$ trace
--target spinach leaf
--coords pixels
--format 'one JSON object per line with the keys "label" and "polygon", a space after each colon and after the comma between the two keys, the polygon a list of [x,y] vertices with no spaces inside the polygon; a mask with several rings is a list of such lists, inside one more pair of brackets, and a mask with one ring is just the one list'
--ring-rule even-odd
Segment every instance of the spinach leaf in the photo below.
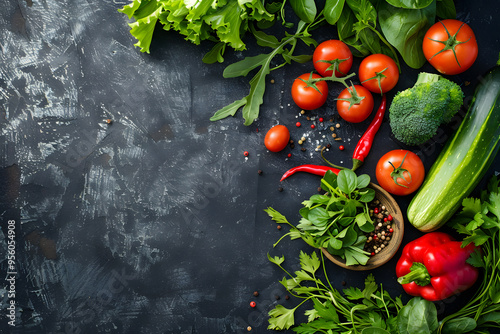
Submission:
{"label": "spinach leaf", "polygon": [[375,190],[371,188],[365,188],[361,190],[360,191],[360,195],[361,195],[359,199],[360,202],[367,203],[371,202],[375,197]]}
{"label": "spinach leaf", "polygon": [[346,169],[339,171],[337,181],[339,189],[344,193],[348,195],[349,195],[356,189],[357,185],[357,178],[356,174],[352,170]]}
{"label": "spinach leaf", "polygon": [[463,318],[458,318],[450,320],[446,322],[445,323],[441,331],[442,334],[463,334],[468,333],[475,329],[477,325],[475,320],[473,318],[465,317],[461,317]]}
{"label": "spinach leaf", "polygon": [[428,6],[432,3],[433,0],[386,0],[387,2],[388,3],[395,7],[409,9],[419,9],[424,8]]}
{"label": "spinach leaf", "polygon": [[337,174],[334,173],[330,170],[328,170],[324,176],[321,183],[321,188],[326,191],[330,191],[330,190],[326,184],[333,188],[337,188]]}
{"label": "spinach leaf", "polygon": [[326,0],[325,5],[323,10],[323,14],[327,22],[331,25],[335,25],[339,19],[343,11],[345,0]]}
{"label": "spinach leaf", "polygon": [[358,176],[357,188],[360,189],[364,188],[368,186],[370,182],[370,176],[367,174],[363,174]]}
{"label": "spinach leaf", "polygon": [[316,5],[314,0],[290,0],[290,4],[293,10],[298,17],[303,21],[307,23],[312,23],[316,17],[317,13],[317,10]]}
{"label": "spinach leaf", "polygon": [[456,13],[456,8],[454,2],[454,0],[437,0],[436,7],[436,14],[439,18],[444,19],[455,19],[457,14]]}
{"label": "spinach leaf", "polygon": [[344,6],[344,7],[340,16],[337,23],[337,30],[340,41],[341,40],[345,42],[346,39],[354,35],[353,25],[355,21],[355,17],[353,12],[348,6]]}
{"label": "spinach leaf", "polygon": [[436,11],[436,1],[423,9],[405,9],[397,8],[387,3],[381,3],[379,9],[379,21],[381,29],[388,42],[394,46],[399,52],[408,66],[416,69],[421,67],[426,61],[422,49],[422,44],[425,33],[431,27],[435,21]]}
{"label": "spinach leaf", "polygon": [[[359,264],[362,265],[366,265],[366,264],[370,258],[368,255],[369,253],[365,252],[362,250],[353,246],[350,246],[345,249],[345,257],[346,265],[355,265]],[[367,307],[366,305],[360,304],[361,305],[356,305],[353,309],[357,307],[359,309],[366,309]]]}
{"label": "spinach leaf", "polygon": [[431,302],[419,297],[415,297],[410,300],[400,311],[397,317],[398,329],[400,334],[431,334],[436,332],[439,326],[436,306]]}

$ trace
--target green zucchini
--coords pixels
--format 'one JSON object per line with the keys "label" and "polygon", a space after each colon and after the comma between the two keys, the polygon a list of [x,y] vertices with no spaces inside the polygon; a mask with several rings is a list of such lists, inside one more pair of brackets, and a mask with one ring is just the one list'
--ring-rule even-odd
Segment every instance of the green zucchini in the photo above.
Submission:
{"label": "green zucchini", "polygon": [[470,195],[485,174],[495,158],[500,146],[500,66],[498,65],[485,74],[476,88],[472,102],[458,130],[447,142],[427,174],[423,184],[409,204],[407,215],[409,222],[419,230],[425,232],[436,230],[448,221],[460,206],[464,198]]}

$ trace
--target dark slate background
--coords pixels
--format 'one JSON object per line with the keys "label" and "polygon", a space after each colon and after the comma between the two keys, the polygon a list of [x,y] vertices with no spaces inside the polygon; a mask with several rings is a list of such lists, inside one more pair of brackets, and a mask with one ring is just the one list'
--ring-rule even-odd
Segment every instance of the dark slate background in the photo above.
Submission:
{"label": "dark slate background", "polygon": [[[280,185],[279,178],[286,169],[302,163],[323,163],[315,146],[332,142],[329,159],[349,167],[353,148],[369,121],[355,125],[342,122],[338,132],[346,149],[340,152],[325,126],[299,117],[299,110],[292,102],[289,90],[294,77],[312,70],[312,64],[292,65],[271,73],[260,118],[250,126],[244,127],[240,112],[235,117],[212,123],[208,119],[216,110],[248,94],[248,78],[223,79],[222,72],[227,64],[264,51],[249,39],[245,53],[228,51],[225,64],[206,65],[200,61],[211,44],[192,45],[174,32],[156,31],[150,54],[140,54],[130,33],[126,16],[117,12],[126,2],[117,0],[83,0],[55,1],[9,0],[0,2],[0,223],[0,277],[7,275],[7,221],[16,221],[16,327],[7,326],[7,281],[0,285],[0,333],[245,333],[250,325],[255,333],[267,333],[267,312],[279,302],[289,308],[297,304],[278,282],[285,274],[267,260],[267,255],[285,255],[288,269],[297,270],[299,250],[313,251],[302,242],[285,239],[274,249],[273,245],[287,230],[279,230],[262,210],[271,206],[285,214],[292,222],[297,219],[301,201],[318,191],[319,177],[300,173]],[[464,85],[467,104],[481,75],[498,60],[499,2],[457,0],[458,17],[471,25],[477,34],[480,54],[472,69],[452,79]],[[278,123],[289,126],[294,140],[307,135],[306,152],[290,147],[279,153],[268,152],[262,144],[266,130]],[[402,146],[392,138],[386,119],[361,172],[374,176],[374,165],[385,152]],[[345,270],[328,263],[327,268],[335,288],[343,288],[342,284],[360,286],[368,273]],[[447,127],[430,144],[410,148],[421,155],[427,170],[454,129]],[[395,296],[407,298],[394,279],[395,259],[372,273]],[[335,118],[334,98],[342,88],[332,84],[328,105],[307,115]],[[437,304],[440,314],[450,313],[466,301],[468,293]],[[396,91],[412,86],[419,72],[405,67]],[[335,37],[332,28],[314,32],[318,42]],[[407,223],[404,243],[422,234]],[[398,197],[398,201],[404,213],[411,197]],[[500,162],[498,157],[484,179],[491,177]],[[356,59],[352,71],[357,71],[360,59]],[[254,309],[248,305],[253,299],[258,304]],[[421,70],[434,71],[428,64]],[[295,128],[297,119],[304,127]]]}

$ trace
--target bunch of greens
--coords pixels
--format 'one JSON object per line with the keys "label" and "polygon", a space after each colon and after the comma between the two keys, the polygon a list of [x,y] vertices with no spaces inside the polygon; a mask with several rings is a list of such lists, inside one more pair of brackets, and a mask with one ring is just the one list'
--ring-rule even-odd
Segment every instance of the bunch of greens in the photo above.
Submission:
{"label": "bunch of greens", "polygon": [[468,262],[473,265],[484,269],[484,275],[476,294],[461,310],[443,319],[439,328],[451,328],[455,334],[474,332],[481,333],[488,328],[500,328],[500,197],[500,189],[498,177],[494,176],[490,180],[486,189],[482,191],[479,198],[467,198],[463,200],[461,212],[449,222],[458,233],[465,235],[463,242],[464,246],[471,243],[481,247],[481,252],[474,253]]}
{"label": "bunch of greens", "polygon": [[321,180],[321,187],[327,193],[312,195],[310,199],[303,202],[304,207],[299,212],[302,217],[297,226],[290,224],[284,216],[272,208],[265,210],[272,219],[278,223],[291,226],[290,231],[279,240],[288,235],[292,239],[302,238],[306,243],[316,248],[325,248],[331,254],[340,257],[345,260],[346,265],[365,265],[370,257],[370,253],[363,250],[367,238],[365,234],[374,231],[374,224],[371,218],[368,204],[375,199],[375,189],[369,188],[370,178],[367,174],[358,176],[351,170],[346,169],[340,171],[337,175],[329,170]]}
{"label": "bunch of greens", "polygon": [[[304,63],[311,59],[311,55],[295,55],[294,52],[298,41],[303,41],[306,45],[315,47],[317,43],[310,32],[323,25],[336,25],[338,38],[351,47],[355,56],[365,56],[372,53],[384,53],[394,58],[399,65],[398,52],[411,68],[419,68],[426,62],[421,46],[426,31],[435,21],[436,16],[443,18],[454,18],[456,14],[453,0],[328,0],[322,1],[306,0],[278,0],[271,2],[260,0],[135,0],[119,10],[135,21],[130,23],[131,33],[138,41],[135,45],[141,48],[141,52],[149,52],[154,30],[157,23],[161,24],[165,30],[173,30],[185,36],[187,40],[197,44],[206,39],[216,43],[203,59],[205,63],[223,62],[227,45],[238,51],[245,50],[244,34],[251,33],[260,46],[272,48],[271,52],[247,57],[240,61],[227,67],[223,74],[224,78],[231,78],[248,75],[254,69],[260,68],[250,81],[250,90],[248,95],[217,111],[210,120],[216,121],[235,114],[242,107],[245,124],[250,125],[258,117],[265,90],[265,78],[272,71],[294,62]],[[286,29],[294,27],[295,33],[284,32],[285,36],[280,39],[263,31],[280,21]],[[295,14],[294,24],[284,19],[288,4]],[[277,61],[273,58],[281,55],[282,61]]]}
{"label": "bunch of greens", "polygon": [[[450,225],[460,234],[464,235],[463,245],[474,244],[481,247],[481,251],[472,254],[468,261],[472,265],[485,269],[482,280],[474,296],[459,310],[439,320],[435,304],[420,297],[413,297],[405,305],[399,297],[394,299],[375,282],[372,275],[367,276],[364,290],[352,287],[339,292],[333,288],[328,278],[322,252],[321,261],[315,253],[308,255],[302,252],[299,257],[301,270],[291,274],[283,267],[284,257],[267,257],[270,261],[280,267],[290,278],[284,278],[280,283],[297,298],[304,300],[291,310],[279,304],[269,312],[269,329],[279,330],[292,328],[296,333],[309,334],[320,332],[333,334],[338,333],[385,334],[389,333],[406,334],[447,334],[488,333],[490,328],[500,328],[500,182],[496,176],[490,180],[487,188],[481,193],[480,198],[464,198],[462,211],[450,221]],[[305,311],[307,322],[295,326],[295,311],[308,300],[312,301],[313,308]],[[322,264],[326,284],[318,277],[317,272]]]}
{"label": "bunch of greens", "polygon": [[176,31],[194,44],[198,44],[204,40],[210,40],[218,43],[214,48],[216,55],[222,56],[226,44],[237,50],[245,50],[245,44],[242,40],[242,36],[248,29],[250,21],[262,22],[274,20],[274,15],[267,11],[261,0],[234,1],[226,0],[134,0],[129,4],[118,10],[136,21],[130,24],[132,34],[138,41],[135,46],[140,47],[142,52],[149,52],[154,30],[157,22],[161,23],[163,29]]}
{"label": "bunch of greens", "polygon": [[[291,309],[278,304],[269,313],[269,324],[268,329],[279,330],[288,329],[295,325],[295,311],[308,301],[312,301],[313,308],[304,311],[308,321],[292,328],[294,332],[303,334],[324,333],[351,333],[374,334],[424,334],[435,333],[438,327],[437,311],[433,303],[418,297],[413,298],[405,306],[399,297],[393,299],[388,292],[383,289],[382,285],[377,284],[372,274],[367,276],[363,290],[353,287],[345,289],[341,292],[333,288],[324,266],[324,258],[321,253],[321,261],[315,252],[310,255],[300,252],[300,264],[301,270],[291,274],[283,267],[284,257],[272,257],[268,255],[269,260],[281,268],[290,278],[284,278],[280,283],[294,296],[304,300]],[[316,273],[322,264],[325,283]]]}

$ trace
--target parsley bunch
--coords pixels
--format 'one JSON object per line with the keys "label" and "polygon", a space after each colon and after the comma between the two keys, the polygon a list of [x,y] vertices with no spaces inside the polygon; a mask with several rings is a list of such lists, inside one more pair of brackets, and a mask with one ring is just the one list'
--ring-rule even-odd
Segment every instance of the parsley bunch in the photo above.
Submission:
{"label": "parsley bunch", "polygon": [[281,224],[287,224],[292,227],[287,235],[292,239],[302,238],[308,244],[316,248],[326,248],[330,254],[338,256],[345,260],[346,265],[365,265],[370,257],[370,253],[363,250],[367,238],[365,234],[374,231],[374,223],[370,216],[368,204],[375,199],[375,189],[369,188],[370,176],[365,174],[358,176],[351,170],[346,169],[340,171],[337,175],[329,170],[321,180],[321,187],[327,193],[312,195],[310,199],[303,202],[304,207],[299,212],[302,217],[297,226],[290,224],[284,216],[272,208],[265,210],[272,219]]}
{"label": "parsley bunch", "polygon": [[295,325],[295,311],[308,300],[312,301],[313,308],[305,311],[308,321],[293,328],[296,333],[356,333],[377,333],[384,334],[397,332],[397,315],[403,307],[400,297],[393,299],[383,288],[376,283],[372,274],[366,278],[363,290],[353,287],[344,289],[342,293],[332,287],[325,269],[324,271],[325,283],[316,274],[322,263],[324,268],[324,258],[321,252],[321,261],[315,251],[310,255],[300,251],[300,264],[301,270],[291,274],[283,267],[284,257],[272,257],[268,254],[268,259],[279,267],[289,275],[290,279],[284,278],[280,283],[296,297],[304,300],[293,308],[289,309],[279,304],[269,312],[269,324],[268,329],[280,330],[287,329]]}
{"label": "parsley bunch", "polygon": [[500,328],[500,189],[498,177],[494,176],[489,182],[487,188],[482,191],[479,198],[467,198],[463,200],[461,212],[450,221],[450,225],[459,233],[466,236],[463,241],[464,246],[471,243],[481,247],[481,252],[473,253],[468,262],[473,265],[484,269],[483,279],[473,298],[459,311],[443,319],[440,325],[440,332],[457,334],[470,332],[481,333],[487,328]]}

